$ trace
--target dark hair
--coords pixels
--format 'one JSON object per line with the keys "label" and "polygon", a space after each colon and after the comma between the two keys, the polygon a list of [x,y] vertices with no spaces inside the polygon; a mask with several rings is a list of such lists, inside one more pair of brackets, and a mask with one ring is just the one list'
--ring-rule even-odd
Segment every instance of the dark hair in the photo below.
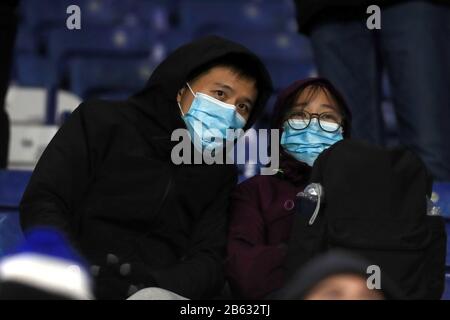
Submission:
{"label": "dark hair", "polygon": [[238,75],[242,77],[246,78],[250,80],[255,80],[258,89],[259,81],[261,78],[261,72],[258,65],[252,57],[248,55],[244,54],[234,53],[230,53],[219,58],[211,61],[195,69],[189,74],[187,78],[187,82],[195,81],[197,79],[210,71],[213,67],[225,67],[229,68]]}

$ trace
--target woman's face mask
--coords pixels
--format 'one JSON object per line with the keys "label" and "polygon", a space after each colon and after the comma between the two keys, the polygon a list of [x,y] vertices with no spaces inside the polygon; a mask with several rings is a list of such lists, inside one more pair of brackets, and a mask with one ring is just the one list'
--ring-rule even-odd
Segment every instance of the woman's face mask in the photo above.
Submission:
{"label": "woman's face mask", "polygon": [[283,133],[281,137],[281,144],[285,151],[298,160],[312,166],[317,158],[323,151],[339,141],[343,139],[343,131],[342,127],[343,119],[335,103],[326,88],[310,86],[304,89],[296,100],[283,125]]}
{"label": "woman's face mask", "polygon": [[194,96],[194,98],[188,112],[184,114],[178,102],[182,115],[183,119],[190,133],[191,139],[196,147],[202,150],[207,149],[209,150],[222,148],[225,142],[234,140],[236,136],[227,134],[227,129],[243,129],[247,121],[237,112],[235,105],[225,103],[206,94],[197,92],[195,94],[187,82],[188,88]]}
{"label": "woman's face mask", "polygon": [[[320,127],[317,118],[313,118],[307,128],[299,130],[294,129],[289,125],[288,121],[285,122],[283,127],[284,131],[281,137],[281,145],[287,152],[299,161],[306,163],[310,166],[312,166],[317,158],[323,151],[339,141],[343,139],[342,128],[339,128],[339,124],[329,122],[321,121],[321,125]],[[334,132],[328,132],[322,129],[321,126],[327,126],[327,130],[332,131],[338,129]],[[295,123],[296,120],[289,120]]]}

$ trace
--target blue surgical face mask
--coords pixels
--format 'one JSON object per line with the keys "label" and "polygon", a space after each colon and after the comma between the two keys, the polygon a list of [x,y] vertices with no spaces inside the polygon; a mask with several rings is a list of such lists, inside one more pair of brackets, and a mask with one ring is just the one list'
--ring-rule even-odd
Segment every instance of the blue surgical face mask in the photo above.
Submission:
{"label": "blue surgical face mask", "polygon": [[[343,139],[342,128],[332,133],[324,131],[320,126],[317,119],[313,118],[307,128],[300,130],[294,130],[286,121],[284,125],[280,144],[287,152],[298,160],[312,166],[317,158],[323,151],[339,141]],[[328,122],[321,122],[321,126],[327,126],[330,131],[338,129],[339,124]],[[292,119],[289,121],[298,121]]]}
{"label": "blue surgical face mask", "polygon": [[[178,103],[184,121],[189,131],[192,140],[197,148],[213,150],[223,147],[224,142],[229,141],[227,134],[227,129],[243,129],[247,121],[237,112],[235,105],[225,103],[206,94],[198,92],[194,93],[188,83],[186,84],[194,97],[193,101],[188,112],[184,114],[179,103]],[[196,145],[196,141],[200,142],[201,146]],[[230,139],[235,140],[234,137]]]}

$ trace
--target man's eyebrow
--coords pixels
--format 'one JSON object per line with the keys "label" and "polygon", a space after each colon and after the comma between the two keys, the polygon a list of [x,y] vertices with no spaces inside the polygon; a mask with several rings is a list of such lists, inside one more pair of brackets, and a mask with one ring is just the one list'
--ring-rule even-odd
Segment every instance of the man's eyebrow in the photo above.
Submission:
{"label": "man's eyebrow", "polygon": [[255,101],[254,101],[251,99],[247,97],[245,97],[243,98],[244,102],[246,102],[251,106],[252,106],[257,102]]}
{"label": "man's eyebrow", "polygon": [[230,90],[228,91],[234,92],[234,89],[230,86],[226,84],[218,82],[215,82],[214,85],[216,85],[222,88],[223,89]]}

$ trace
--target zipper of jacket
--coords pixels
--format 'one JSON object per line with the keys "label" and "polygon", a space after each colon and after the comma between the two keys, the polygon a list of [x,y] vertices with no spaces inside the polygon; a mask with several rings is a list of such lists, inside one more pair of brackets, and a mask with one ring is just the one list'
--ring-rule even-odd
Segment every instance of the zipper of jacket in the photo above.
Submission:
{"label": "zipper of jacket", "polygon": [[[158,205],[154,215],[160,214],[159,213],[163,206],[167,198],[171,188],[172,184],[172,172],[171,172],[168,183],[166,185],[164,193],[161,200]],[[151,233],[151,231],[150,231],[143,234],[142,237],[146,237],[147,235]]]}
{"label": "zipper of jacket", "polygon": [[320,208],[321,200],[320,193],[319,195],[315,210],[312,215],[309,222],[309,225],[312,225],[315,221],[318,215]]}
{"label": "zipper of jacket", "polygon": [[167,198],[172,185],[172,174],[170,174],[169,180],[167,184],[161,201],[158,207],[157,214],[160,211],[164,203]]}
{"label": "zipper of jacket", "polygon": [[312,183],[308,185],[307,185],[304,190],[300,194],[305,197],[309,199],[311,201],[316,201],[316,205],[313,214],[312,214],[308,224],[311,225],[314,223],[319,213],[321,204],[321,201],[323,197],[323,187],[318,183]]}

